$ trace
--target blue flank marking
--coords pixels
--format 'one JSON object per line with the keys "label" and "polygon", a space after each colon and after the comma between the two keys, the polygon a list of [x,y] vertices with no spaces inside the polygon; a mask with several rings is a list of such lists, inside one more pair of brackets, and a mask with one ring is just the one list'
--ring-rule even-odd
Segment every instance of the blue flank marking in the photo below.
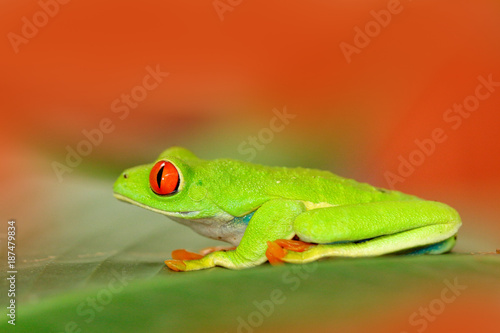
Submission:
{"label": "blue flank marking", "polygon": [[249,222],[255,212],[255,211],[252,212],[244,216],[240,217],[235,217],[233,221],[231,221],[235,224],[241,224],[248,225]]}
{"label": "blue flank marking", "polygon": [[436,251],[440,251],[446,244],[449,239],[446,239],[446,240],[436,243],[430,245],[413,251],[406,254],[407,255],[417,255],[424,254]]}

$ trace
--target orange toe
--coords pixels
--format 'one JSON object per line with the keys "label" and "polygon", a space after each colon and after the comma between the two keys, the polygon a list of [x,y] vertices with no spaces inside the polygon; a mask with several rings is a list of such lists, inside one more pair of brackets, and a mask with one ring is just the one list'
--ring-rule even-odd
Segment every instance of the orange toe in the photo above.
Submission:
{"label": "orange toe", "polygon": [[268,241],[267,243],[268,247],[266,251],[266,256],[268,260],[272,265],[281,264],[284,262],[280,259],[283,258],[286,254],[286,250],[281,247],[275,242]]}
{"label": "orange toe", "polygon": [[203,255],[200,255],[200,254],[187,251],[184,249],[177,249],[179,250],[174,250],[171,255],[172,255],[172,258],[176,260],[194,260],[203,258]]}
{"label": "orange toe", "polygon": [[314,245],[310,243],[307,243],[302,241],[294,240],[279,239],[275,241],[277,245],[285,249],[296,252],[303,252],[309,249]]}
{"label": "orange toe", "polygon": [[185,263],[181,260],[177,260],[173,259],[175,260],[166,260],[165,263],[171,270],[176,271],[183,271],[187,268],[186,267]]}

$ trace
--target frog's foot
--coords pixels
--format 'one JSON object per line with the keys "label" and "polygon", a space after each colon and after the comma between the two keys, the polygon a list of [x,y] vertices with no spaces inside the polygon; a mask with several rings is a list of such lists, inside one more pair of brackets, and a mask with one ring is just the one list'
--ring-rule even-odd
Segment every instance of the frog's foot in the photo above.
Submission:
{"label": "frog's foot", "polygon": [[176,271],[185,271],[186,269],[186,264],[181,260],[171,259],[173,260],[166,260],[165,263],[171,270]]}
{"label": "frog's foot", "polygon": [[277,242],[268,241],[267,243],[268,247],[265,254],[270,264],[275,265],[281,264],[284,262],[280,259],[283,258],[287,253],[288,252],[276,243]]}
{"label": "frog's foot", "polygon": [[302,241],[296,240],[278,239],[273,242],[269,241],[267,242],[268,248],[266,252],[266,256],[269,262],[273,265],[284,263],[282,259],[288,254],[288,251],[295,252],[303,252],[308,250],[314,246],[314,244],[308,243]]}
{"label": "frog's foot", "polygon": [[[234,251],[216,251],[203,256],[196,253],[191,253],[184,250],[177,250],[172,253],[173,259],[165,261],[165,264],[171,269],[175,271],[191,271],[205,269],[220,266],[232,269],[239,269],[256,266],[264,261],[258,262],[242,260],[242,258]],[[190,258],[188,259],[178,259],[180,258]]]}
{"label": "frog's foot", "polygon": [[204,257],[204,254],[200,254],[192,252],[187,251],[184,249],[177,249],[179,250],[175,250],[171,253],[172,259],[177,260],[193,260],[200,259]]}
{"label": "frog's foot", "polygon": [[318,244],[314,244],[305,242],[298,240],[279,239],[275,241],[278,245],[288,250],[296,252],[303,252],[309,249]]}
{"label": "frog's foot", "polygon": [[229,251],[234,250],[237,248],[234,246],[211,246],[213,247],[208,247],[201,250],[198,252],[203,256],[204,256],[210,253],[218,251]]}
{"label": "frog's foot", "polygon": [[169,268],[175,271],[185,271],[186,269],[186,263],[183,261],[192,260],[196,260],[200,259],[204,257],[204,255],[192,252],[187,251],[184,249],[177,249],[179,250],[174,250],[171,255],[172,256],[172,260],[166,260],[165,263]]}

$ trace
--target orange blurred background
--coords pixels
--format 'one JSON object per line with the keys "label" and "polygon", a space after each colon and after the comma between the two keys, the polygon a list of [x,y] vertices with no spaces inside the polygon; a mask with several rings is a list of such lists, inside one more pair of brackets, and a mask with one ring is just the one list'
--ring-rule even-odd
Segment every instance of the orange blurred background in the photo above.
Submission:
{"label": "orange blurred background", "polygon": [[[28,215],[31,205],[24,200],[31,189],[30,202],[42,196],[48,188],[34,189],[31,182],[34,177],[46,177],[45,186],[57,188],[59,182],[54,170],[54,161],[64,165],[68,146],[75,148],[85,137],[81,131],[96,129],[104,118],[110,119],[113,127],[72,172],[63,173],[64,182],[99,170],[111,180],[125,167],[152,161],[164,149],[173,145],[187,146],[202,158],[230,157],[245,159],[238,146],[270,126],[274,109],[283,110],[294,116],[255,157],[254,162],[324,168],[347,177],[449,203],[462,213],[464,237],[481,236],[457,249],[468,251],[493,251],[500,246],[498,191],[500,187],[500,2],[483,0],[468,2],[444,1],[318,1],[298,2],[231,1],[160,1],[125,2],[72,1],[64,4],[48,1],[1,2],[1,82],[3,119],[0,143],[5,161],[1,166],[3,219]],[[148,67],[170,73],[121,119],[113,104],[125,94],[140,93]],[[442,142],[435,144],[428,156],[417,152],[416,140],[427,142],[435,129],[441,129]],[[408,160],[412,154],[424,160],[404,177],[399,173],[401,158]],[[483,99],[478,99],[474,111],[448,112],[455,104],[473,103],[478,88]],[[40,14],[44,7],[53,16]],[[485,88],[484,79],[494,82]]]}
{"label": "orange blurred background", "polygon": [[[400,154],[406,157],[415,149],[414,139],[427,139],[436,127],[443,128],[448,138],[411,176],[396,184],[397,189],[423,192],[432,189],[456,196],[472,196],[478,204],[495,202],[499,183],[500,143],[498,134],[500,95],[499,87],[455,130],[442,118],[446,110],[475,92],[479,76],[492,75],[493,81],[500,82],[500,7],[497,1],[479,1],[467,3],[420,1],[399,3],[398,10],[365,47],[346,57],[339,45],[346,43],[355,47],[356,27],[362,30],[374,19],[372,11],[379,13],[398,2],[380,1],[296,2],[285,4],[250,1],[216,10],[212,2],[148,1],[137,3],[74,1],[54,7],[55,1],[42,2],[54,14],[44,22],[40,3],[25,1],[2,3],[2,78],[1,82],[3,118],[1,135],[6,157],[21,151],[64,158],[66,145],[75,146],[83,138],[81,130],[96,128],[103,117],[111,118],[117,128],[83,161],[125,159],[146,149],[149,161],[162,149],[170,145],[208,141],[206,134],[230,132],[241,141],[266,126],[273,115],[272,109],[286,107],[297,119],[275,138],[293,138],[293,146],[322,156],[324,167],[387,186],[385,171],[396,172]],[[169,74],[122,122],[111,110],[111,102],[142,82],[148,65]],[[2,167],[15,174],[28,167],[9,159]],[[33,37],[24,39],[26,20],[41,25]]]}

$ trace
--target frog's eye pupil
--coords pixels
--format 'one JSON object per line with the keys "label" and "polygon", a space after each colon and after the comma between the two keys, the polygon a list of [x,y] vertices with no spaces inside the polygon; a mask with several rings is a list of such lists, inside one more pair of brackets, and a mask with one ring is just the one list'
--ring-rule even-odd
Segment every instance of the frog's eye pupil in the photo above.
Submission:
{"label": "frog's eye pupil", "polygon": [[179,173],[177,169],[171,162],[165,161],[160,161],[155,164],[151,170],[149,177],[150,186],[153,191],[154,192],[159,195],[165,195],[177,193],[180,182],[180,178]]}
{"label": "frog's eye pupil", "polygon": [[157,173],[157,182],[158,188],[161,188],[161,184],[163,171],[164,170],[164,166],[163,164]]}

